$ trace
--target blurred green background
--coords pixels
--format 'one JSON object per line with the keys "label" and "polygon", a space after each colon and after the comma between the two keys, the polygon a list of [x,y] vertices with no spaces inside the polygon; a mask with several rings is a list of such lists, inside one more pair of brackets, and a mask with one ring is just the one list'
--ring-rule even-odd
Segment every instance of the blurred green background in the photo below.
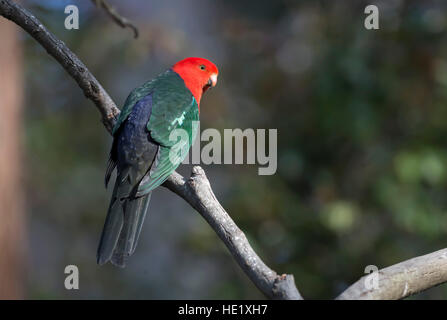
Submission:
{"label": "blurred green background", "polygon": [[[89,1],[53,1],[23,0],[22,4],[29,9],[79,56],[120,107],[130,91],[186,56],[201,56],[214,61],[220,68],[219,84],[203,98],[201,110],[201,128],[278,128],[278,172],[271,176],[258,176],[256,165],[204,165],[217,197],[249,239],[255,250],[268,265],[279,273],[292,273],[304,298],[333,298],[363,275],[365,267],[372,264],[380,268],[445,247],[447,227],[447,122],[447,3],[443,1],[235,1],[173,1],[110,1],[121,14],[135,22],[141,35],[134,41],[130,29],[121,29]],[[100,122],[99,114],[70,77],[32,38],[22,32],[25,54],[25,176],[29,250],[26,298],[45,298],[228,299],[264,298],[236,265],[229,253],[205,221],[182,199],[163,188],[155,191],[139,244],[126,269],[96,265],[95,255],[110,195],[103,187],[103,177],[111,139]],[[76,264],[80,270],[80,290],[66,291],[63,285],[65,265]],[[367,4],[376,4],[380,11],[380,30],[365,30],[363,10]],[[67,4],[77,4],[80,10],[80,30],[66,30],[64,9]],[[447,286],[443,284],[416,297],[428,299],[447,299]],[[178,171],[189,176],[191,166],[183,165]]]}

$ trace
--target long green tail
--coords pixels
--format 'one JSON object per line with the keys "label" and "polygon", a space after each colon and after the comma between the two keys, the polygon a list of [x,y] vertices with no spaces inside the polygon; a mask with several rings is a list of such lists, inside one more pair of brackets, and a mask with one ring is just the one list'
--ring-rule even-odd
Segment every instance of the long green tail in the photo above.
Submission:
{"label": "long green tail", "polygon": [[135,250],[151,197],[151,193],[141,197],[133,199],[127,198],[132,189],[127,174],[123,175],[121,174],[116,181],[111,201],[102,233],[100,242],[97,253],[97,264],[102,265],[109,261],[115,265],[121,267],[125,267],[128,256],[132,255]]}

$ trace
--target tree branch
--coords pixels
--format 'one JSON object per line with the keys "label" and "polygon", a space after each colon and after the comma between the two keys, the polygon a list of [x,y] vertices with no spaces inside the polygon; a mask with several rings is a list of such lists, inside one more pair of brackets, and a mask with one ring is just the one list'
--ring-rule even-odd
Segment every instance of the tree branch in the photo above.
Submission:
{"label": "tree branch", "polygon": [[21,27],[35,39],[40,44],[45,48],[48,53],[56,59],[78,84],[87,98],[93,101],[102,115],[104,125],[110,133],[112,129],[115,121],[115,117],[119,114],[119,110],[113,101],[94,76],[89,71],[87,68],[71,50],[66,46],[64,42],[58,39],[44,27],[42,23],[28,11],[18,4],[10,0],[0,0],[0,15],[14,22]]}
{"label": "tree branch", "polygon": [[447,282],[447,249],[443,249],[438,251],[411,259],[380,270],[378,274],[378,289],[367,289],[365,285],[368,275],[363,277],[338,296],[337,299],[342,300],[355,300],[359,299],[372,300],[390,300],[401,299],[420,292],[440,284]]}
{"label": "tree branch", "polygon": [[210,183],[201,167],[195,166],[193,168],[191,177],[187,181],[175,171],[163,185],[180,196],[199,212],[214,230],[227,247],[237,262],[257,287],[262,292],[268,297],[274,299],[302,299],[300,294],[295,285],[294,279],[293,275],[279,275],[264,264],[264,263],[254,251],[250,245],[245,235],[238,227],[217,200],[212,190]]}
{"label": "tree branch", "polygon": [[[279,275],[265,265],[249,244],[244,234],[237,226],[220,204],[213,193],[209,182],[203,170],[199,167],[194,167],[191,178],[187,181],[175,171],[163,185],[183,198],[202,215],[219,236],[243,270],[260,290],[269,298],[280,299],[303,299],[295,286],[293,275]],[[0,0],[0,15],[14,22],[25,30],[53,56],[76,81],[88,99],[92,100],[102,115],[104,125],[110,133],[116,120],[119,110],[105,90],[74,53],[61,41],[48,31],[38,19],[20,5],[10,0]]]}

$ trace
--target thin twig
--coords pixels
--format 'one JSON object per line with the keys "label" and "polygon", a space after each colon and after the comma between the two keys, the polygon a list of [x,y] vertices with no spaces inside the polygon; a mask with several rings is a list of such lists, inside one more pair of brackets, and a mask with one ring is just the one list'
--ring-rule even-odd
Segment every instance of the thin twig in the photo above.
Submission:
{"label": "thin twig", "polygon": [[139,32],[136,26],[130,21],[126,18],[122,16],[105,0],[92,0],[93,3],[98,7],[102,7],[104,10],[115,22],[116,23],[123,28],[127,27],[132,29],[134,33],[134,38],[138,38],[139,34]]}

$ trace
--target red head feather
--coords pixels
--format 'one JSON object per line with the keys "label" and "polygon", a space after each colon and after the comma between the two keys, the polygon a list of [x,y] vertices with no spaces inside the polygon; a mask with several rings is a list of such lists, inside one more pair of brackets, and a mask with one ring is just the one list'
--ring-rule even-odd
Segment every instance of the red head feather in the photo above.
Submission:
{"label": "red head feather", "polygon": [[195,98],[199,107],[202,95],[206,90],[212,86],[215,86],[217,82],[218,70],[215,64],[206,59],[194,57],[190,57],[180,61],[175,64],[172,68],[184,81],[186,86],[191,92]]}

